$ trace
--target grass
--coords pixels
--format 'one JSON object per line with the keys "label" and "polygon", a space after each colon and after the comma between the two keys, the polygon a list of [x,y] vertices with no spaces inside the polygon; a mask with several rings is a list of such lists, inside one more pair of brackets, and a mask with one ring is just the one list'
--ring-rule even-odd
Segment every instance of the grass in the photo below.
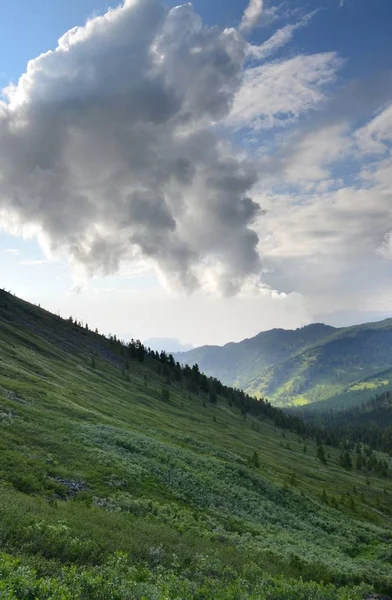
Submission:
{"label": "grass", "polygon": [[354,391],[363,390],[378,390],[388,385],[389,385],[390,381],[388,380],[383,380],[379,381],[365,381],[357,383],[350,387],[350,390]]}
{"label": "grass", "polygon": [[309,404],[309,400],[305,397],[301,395],[299,395],[292,400],[292,406],[304,406],[308,404]]}
{"label": "grass", "polygon": [[[0,598],[196,598],[362,599],[367,590],[392,591],[391,568],[392,480],[345,470],[339,466],[339,450],[326,447],[327,465],[318,461],[316,443],[275,427],[272,423],[241,414],[220,397],[217,405],[159,374],[159,364],[155,360],[130,361],[108,340],[4,293],[0,294],[0,550]],[[249,459],[257,453],[258,467]]]}

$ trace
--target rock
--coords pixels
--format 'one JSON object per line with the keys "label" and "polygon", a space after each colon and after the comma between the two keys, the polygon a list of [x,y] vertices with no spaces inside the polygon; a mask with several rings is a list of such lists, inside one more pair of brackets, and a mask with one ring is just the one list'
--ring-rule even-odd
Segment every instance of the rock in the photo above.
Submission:
{"label": "rock", "polygon": [[11,390],[2,389],[2,391],[5,397],[9,400],[16,402],[20,404],[26,404],[28,403],[25,399],[20,396],[15,392]]}
{"label": "rock", "polygon": [[75,480],[62,478],[57,476],[52,478],[58,483],[66,488],[66,495],[67,499],[71,498],[75,498],[79,493],[88,489],[88,487],[86,483],[82,481]]}

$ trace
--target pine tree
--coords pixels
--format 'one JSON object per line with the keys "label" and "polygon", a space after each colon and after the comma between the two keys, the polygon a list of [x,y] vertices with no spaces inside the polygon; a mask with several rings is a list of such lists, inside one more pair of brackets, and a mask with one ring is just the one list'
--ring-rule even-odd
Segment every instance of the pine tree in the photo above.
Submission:
{"label": "pine tree", "polygon": [[323,464],[327,464],[327,461],[325,455],[324,447],[320,445],[317,449],[317,457]]}
{"label": "pine tree", "polygon": [[170,394],[169,390],[165,387],[163,387],[162,390],[161,397],[162,395],[162,400],[166,401],[166,402],[170,400]]}
{"label": "pine tree", "polygon": [[260,464],[259,456],[257,452],[255,451],[252,456],[250,461],[253,466],[257,468],[259,468]]}
{"label": "pine tree", "polygon": [[218,403],[217,402],[217,396],[216,394],[212,389],[209,393],[209,401],[214,404]]}
{"label": "pine tree", "polygon": [[340,455],[339,460],[339,465],[348,470],[351,470],[352,466],[352,462],[351,457],[348,451],[346,450]]}

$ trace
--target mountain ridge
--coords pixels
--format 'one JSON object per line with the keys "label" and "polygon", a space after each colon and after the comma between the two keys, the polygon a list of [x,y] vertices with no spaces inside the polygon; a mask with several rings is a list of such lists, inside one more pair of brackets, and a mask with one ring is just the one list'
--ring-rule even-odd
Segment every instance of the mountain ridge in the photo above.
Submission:
{"label": "mountain ridge", "polygon": [[[345,390],[347,386],[360,384],[363,379],[367,379],[392,366],[392,359],[387,358],[392,351],[392,318],[346,327],[337,328],[321,323],[314,323],[294,330],[272,329],[258,334],[252,338],[222,346],[204,346],[185,353],[176,353],[174,357],[182,363],[197,363],[204,372],[211,376],[216,376],[226,383],[242,388],[249,393],[258,397],[266,396],[277,405],[305,404],[322,400],[327,400]],[[377,338],[384,350],[384,356],[377,352]],[[374,389],[375,381],[368,389]],[[320,377],[323,370],[324,377]]]}

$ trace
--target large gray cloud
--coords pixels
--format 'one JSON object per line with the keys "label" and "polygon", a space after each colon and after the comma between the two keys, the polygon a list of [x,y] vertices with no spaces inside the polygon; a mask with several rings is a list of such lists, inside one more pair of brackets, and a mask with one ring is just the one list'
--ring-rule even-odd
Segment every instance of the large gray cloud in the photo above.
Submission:
{"label": "large gray cloud", "polygon": [[227,117],[241,81],[247,45],[237,31],[204,27],[190,4],[168,11],[159,0],[127,0],[123,5],[68,32],[60,39],[57,49],[46,53],[31,61],[17,85],[8,89],[6,102],[0,104],[0,210],[3,223],[32,228],[43,236],[53,250],[66,250],[74,261],[89,272],[114,272],[122,261],[138,253],[152,260],[170,281],[191,290],[203,283],[207,272],[208,283],[226,293],[235,293],[248,277],[259,273],[258,237],[251,227],[260,207],[248,197],[257,178],[250,160],[217,134],[212,125]]}

